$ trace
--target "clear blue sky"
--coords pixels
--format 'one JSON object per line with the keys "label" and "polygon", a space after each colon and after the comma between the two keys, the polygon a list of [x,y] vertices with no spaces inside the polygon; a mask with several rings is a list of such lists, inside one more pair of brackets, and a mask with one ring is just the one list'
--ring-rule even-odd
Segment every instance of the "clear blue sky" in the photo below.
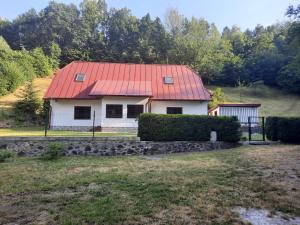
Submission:
{"label": "clear blue sky", "polygon": [[[289,4],[299,4],[299,0],[107,0],[108,6],[118,8],[126,7],[130,9],[134,15],[140,17],[144,15],[148,12],[154,17],[159,16],[163,21],[166,10],[171,7],[176,8],[188,18],[194,16],[198,18],[202,17],[210,22],[214,22],[220,30],[225,26],[237,25],[243,29],[249,28],[253,29],[257,24],[270,25],[279,21],[287,20],[284,14]],[[9,19],[13,19],[21,13],[31,8],[39,10],[43,8],[48,4],[49,0],[0,0],[0,17]],[[82,0],[56,0],[59,2],[79,4]]]}

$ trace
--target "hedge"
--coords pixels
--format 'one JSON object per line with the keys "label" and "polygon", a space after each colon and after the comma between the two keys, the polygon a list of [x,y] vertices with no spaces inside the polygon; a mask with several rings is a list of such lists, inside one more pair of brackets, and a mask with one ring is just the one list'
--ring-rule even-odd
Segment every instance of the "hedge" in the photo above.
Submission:
{"label": "hedge", "polygon": [[273,141],[277,141],[280,140],[281,142],[288,143],[300,143],[300,117],[268,117],[266,121],[266,134],[268,139]]}
{"label": "hedge", "polygon": [[278,129],[277,129],[279,117],[267,117],[266,120],[265,128],[266,136],[268,140],[277,141],[278,141]]}
{"label": "hedge", "polygon": [[211,131],[217,131],[217,141],[235,142],[239,142],[241,135],[240,128],[240,124],[236,117],[214,117],[210,116],[188,115],[155,114],[149,113],[144,113],[139,116],[138,129],[138,135],[142,140],[147,141],[209,141]]}

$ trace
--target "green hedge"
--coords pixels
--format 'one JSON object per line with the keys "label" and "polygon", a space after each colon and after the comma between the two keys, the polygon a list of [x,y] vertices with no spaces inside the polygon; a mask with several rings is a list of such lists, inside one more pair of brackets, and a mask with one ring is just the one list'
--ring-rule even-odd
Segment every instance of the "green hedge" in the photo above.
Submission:
{"label": "green hedge", "polygon": [[266,134],[268,139],[273,141],[277,141],[280,140],[281,142],[288,143],[300,143],[300,117],[268,117],[266,121]]}
{"label": "green hedge", "polygon": [[279,117],[267,117],[266,120],[265,128],[266,136],[268,140],[277,141],[278,141],[278,129],[277,129]]}
{"label": "green hedge", "polygon": [[145,113],[146,114],[141,114],[139,118],[138,135],[142,140],[147,141],[210,141],[210,131],[217,131],[217,141],[235,142],[239,142],[241,136],[240,129],[240,124],[236,117],[214,117],[210,116],[188,115],[173,115]]}

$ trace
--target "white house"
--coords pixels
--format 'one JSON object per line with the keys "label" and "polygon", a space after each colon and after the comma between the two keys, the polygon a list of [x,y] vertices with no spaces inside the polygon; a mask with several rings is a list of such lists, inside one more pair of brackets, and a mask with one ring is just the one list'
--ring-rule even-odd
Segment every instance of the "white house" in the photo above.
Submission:
{"label": "white house", "polygon": [[55,73],[54,77],[44,97],[46,99],[50,101],[50,125],[51,129],[75,130],[90,130],[92,126],[101,127],[101,131],[121,131],[136,130],[138,125],[136,119],[140,113],[147,112],[167,114],[184,114],[207,115],[208,111],[207,109],[208,103],[211,99],[210,93],[205,88],[199,75],[185,65],[133,64],[111,63],[82,62],[77,61],[69,64]]}
{"label": "white house", "polygon": [[248,124],[248,119],[249,117],[253,117],[252,122],[257,120],[258,115],[259,116],[258,112],[258,108],[262,105],[260,104],[246,103],[221,103],[223,104],[219,104],[215,107],[209,110],[209,115],[214,116],[236,116],[241,123],[242,126]]}

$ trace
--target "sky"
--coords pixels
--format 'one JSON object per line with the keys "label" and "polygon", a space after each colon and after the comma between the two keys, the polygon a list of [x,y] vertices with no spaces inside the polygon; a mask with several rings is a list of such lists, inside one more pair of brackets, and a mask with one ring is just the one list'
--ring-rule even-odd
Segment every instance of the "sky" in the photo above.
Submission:
{"label": "sky", "polygon": [[[204,18],[210,23],[214,22],[221,31],[226,26],[237,25],[244,30],[248,28],[253,29],[258,24],[266,26],[289,19],[284,15],[288,5],[295,5],[299,4],[299,0],[106,0],[108,7],[122,8],[125,7],[131,10],[133,14],[138,17],[142,17],[149,12],[152,17],[160,17],[164,22],[164,18],[167,8],[177,8],[180,12],[182,14],[189,18],[193,16],[197,18]],[[12,20],[18,15],[32,8],[39,10],[47,6],[49,0],[0,0],[0,17]],[[72,3],[78,5],[82,0],[56,0],[57,2]]]}

